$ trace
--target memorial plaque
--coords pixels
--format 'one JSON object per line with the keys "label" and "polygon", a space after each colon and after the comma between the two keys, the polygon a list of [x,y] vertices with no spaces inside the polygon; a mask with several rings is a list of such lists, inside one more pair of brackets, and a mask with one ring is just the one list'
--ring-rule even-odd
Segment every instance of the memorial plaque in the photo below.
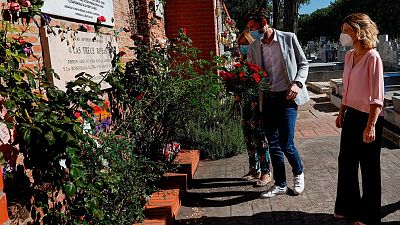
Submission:
{"label": "memorial plaque", "polygon": [[[75,76],[80,73],[83,72],[94,76],[93,81],[100,82],[104,77],[102,73],[110,71],[112,68],[111,62],[118,47],[115,37],[111,35],[107,35],[74,31],[64,31],[60,29],[54,29],[55,34],[46,30],[49,28],[44,28],[41,30],[42,44],[45,56],[44,61],[47,68],[51,68],[61,78],[50,77],[54,85],[62,90],[66,91],[66,83],[75,80]],[[101,85],[102,89],[111,87],[106,82],[102,82]]]}
{"label": "memorial plaque", "polygon": [[99,16],[104,16],[107,20],[102,24],[113,26],[114,22],[113,1],[111,0],[45,0],[44,4],[41,10],[43,13],[75,19],[89,22],[96,23]]}

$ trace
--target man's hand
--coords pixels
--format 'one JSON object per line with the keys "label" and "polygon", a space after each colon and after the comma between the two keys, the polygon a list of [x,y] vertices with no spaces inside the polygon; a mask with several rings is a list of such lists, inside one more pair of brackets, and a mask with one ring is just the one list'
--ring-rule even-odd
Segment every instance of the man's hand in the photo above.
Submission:
{"label": "man's hand", "polygon": [[300,88],[297,83],[298,82],[294,82],[289,89],[287,93],[286,99],[289,100],[294,100],[297,96],[298,92],[299,94]]}

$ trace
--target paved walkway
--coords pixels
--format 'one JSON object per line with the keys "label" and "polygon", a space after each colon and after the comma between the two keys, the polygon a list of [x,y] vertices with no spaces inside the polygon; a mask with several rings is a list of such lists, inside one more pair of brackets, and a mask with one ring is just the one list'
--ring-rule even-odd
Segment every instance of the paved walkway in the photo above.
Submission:
{"label": "paved walkway", "polygon": [[[263,224],[274,225],[347,225],[346,221],[337,221],[332,216],[336,192],[337,162],[340,130],[334,127],[334,122],[337,109],[331,105],[323,95],[316,95],[311,93],[312,101],[299,109],[299,117],[296,133],[296,142],[304,163],[306,183],[306,190],[299,196],[284,195],[269,199],[260,199],[258,195],[268,187],[259,188],[253,187],[254,182],[248,182],[238,179],[247,172],[248,162],[246,153],[232,158],[213,161],[201,161],[191,189],[183,199],[181,211],[177,218],[176,224],[180,225],[187,224],[216,224],[259,225]],[[385,145],[382,152],[382,184],[383,188],[382,209],[383,224],[388,225],[400,224],[400,149],[395,149]],[[287,175],[290,186],[292,176],[287,165]]]}

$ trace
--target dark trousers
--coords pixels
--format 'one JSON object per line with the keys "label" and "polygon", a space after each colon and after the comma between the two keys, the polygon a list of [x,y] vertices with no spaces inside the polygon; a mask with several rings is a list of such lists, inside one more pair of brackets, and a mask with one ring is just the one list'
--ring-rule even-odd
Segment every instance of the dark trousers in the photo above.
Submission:
{"label": "dark trousers", "polygon": [[[345,112],[342,127],[340,149],[338,161],[338,181],[337,194],[335,208],[335,213],[357,221],[361,221],[369,225],[373,225],[380,224],[381,218],[380,214],[381,206],[381,185],[380,162],[381,145],[383,128],[383,117],[380,116],[375,126],[376,136],[376,141],[367,144],[363,142],[363,133],[367,123],[369,114],[357,110],[349,107]],[[361,197],[360,192],[358,174],[359,165],[361,169],[362,183],[362,188],[363,192]]]}
{"label": "dark trousers", "polygon": [[285,155],[291,167],[294,175],[300,175],[303,171],[303,167],[300,156],[294,144],[295,123],[297,118],[297,111],[298,107],[295,102],[286,100],[286,92],[280,92],[276,93],[271,93],[264,96],[263,111],[263,117],[266,134],[270,150],[270,154],[273,171],[273,176],[275,181],[275,185],[282,187],[287,185],[284,159],[285,161]]}

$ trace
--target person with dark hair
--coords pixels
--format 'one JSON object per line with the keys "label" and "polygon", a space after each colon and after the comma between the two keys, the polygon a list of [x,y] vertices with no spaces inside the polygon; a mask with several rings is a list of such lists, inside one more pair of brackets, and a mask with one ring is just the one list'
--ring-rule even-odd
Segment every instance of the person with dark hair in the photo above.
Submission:
{"label": "person with dark hair", "polygon": [[[354,225],[376,225],[381,223],[381,187],[380,158],[384,119],[383,115],[384,91],[383,65],[379,54],[375,49],[377,41],[378,30],[376,25],[367,14],[355,13],[346,17],[342,23],[340,41],[343,46],[354,46],[354,48],[346,53],[343,74],[343,97],[336,123],[337,128],[342,128],[340,150],[338,160],[338,179],[337,194],[335,206],[335,217],[341,219],[345,218],[355,220]],[[361,168],[362,186],[362,196],[360,196],[359,180],[358,175],[359,167]]]}
{"label": "person with dark hair", "polygon": [[269,146],[273,172],[273,177],[275,181],[274,186],[261,194],[261,198],[270,198],[280,194],[286,194],[288,190],[285,172],[285,155],[292,168],[292,172],[294,176],[293,192],[298,195],[304,191],[304,178],[303,165],[299,154],[294,144],[295,125],[298,112],[298,105],[304,104],[310,99],[305,84],[308,74],[308,62],[295,34],[274,29],[270,27],[268,21],[269,17],[266,9],[254,9],[246,18],[247,26],[252,36],[256,40],[249,46],[247,58],[249,62],[256,64],[267,71],[269,75],[270,91],[259,94],[260,108],[262,112],[265,130]]}

